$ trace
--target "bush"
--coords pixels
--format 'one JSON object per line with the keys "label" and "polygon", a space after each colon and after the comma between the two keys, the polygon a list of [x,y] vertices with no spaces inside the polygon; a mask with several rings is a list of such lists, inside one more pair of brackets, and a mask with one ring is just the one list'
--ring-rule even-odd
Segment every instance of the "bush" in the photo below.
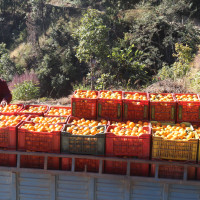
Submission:
{"label": "bush", "polygon": [[12,90],[13,100],[24,100],[24,101],[38,98],[40,93],[39,91],[40,91],[39,87],[36,85],[38,84],[36,84],[31,81],[25,81],[22,83],[16,84],[14,89]]}

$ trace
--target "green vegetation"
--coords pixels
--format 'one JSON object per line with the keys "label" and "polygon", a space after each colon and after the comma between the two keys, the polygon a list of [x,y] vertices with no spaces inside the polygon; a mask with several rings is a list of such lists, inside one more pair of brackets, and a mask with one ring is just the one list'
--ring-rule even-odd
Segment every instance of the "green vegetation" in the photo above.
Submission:
{"label": "green vegetation", "polygon": [[[39,98],[57,98],[66,96],[72,92],[75,88],[112,89],[123,89],[127,90],[140,89],[145,87],[160,80],[171,79],[175,81],[180,78],[189,77],[191,85],[199,84],[199,72],[192,78],[191,71],[193,58],[198,49],[200,42],[200,29],[198,25],[200,22],[200,4],[198,0],[151,0],[147,1],[139,0],[82,0],[70,1],[30,0],[26,1],[18,0],[2,0],[0,6],[0,69],[1,77],[8,81],[10,85],[16,85],[21,92],[28,83],[31,89],[36,85],[26,82],[16,82],[15,76],[22,76],[32,69],[39,82],[39,93],[35,92]],[[22,98],[16,95],[16,98]],[[199,87],[196,91],[200,91]]]}
{"label": "green vegetation", "polygon": [[15,85],[14,89],[12,91],[13,100],[23,100],[25,101],[33,99],[37,99],[39,96],[39,91],[40,91],[38,86],[36,85],[38,84],[36,84],[31,81],[25,81],[22,83],[18,83],[20,84]]}
{"label": "green vegetation", "polygon": [[186,45],[186,46],[177,43],[176,42],[175,47],[176,54],[173,54],[173,55],[176,59],[176,60],[172,65],[171,67],[165,65],[159,72],[157,76],[159,78],[162,80],[169,78],[175,80],[178,78],[182,78],[187,75],[191,68],[191,64],[190,64],[192,61],[194,56],[192,53],[192,49]]}

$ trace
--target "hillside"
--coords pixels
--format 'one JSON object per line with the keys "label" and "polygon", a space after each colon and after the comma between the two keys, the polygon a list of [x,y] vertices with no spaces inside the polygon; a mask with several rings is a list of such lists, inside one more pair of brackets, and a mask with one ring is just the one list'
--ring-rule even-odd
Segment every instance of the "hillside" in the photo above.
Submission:
{"label": "hillside", "polygon": [[[25,87],[29,87],[32,92],[29,98],[64,98],[77,88],[88,89],[92,88],[97,90],[104,89],[143,90],[174,92],[199,92],[200,74],[200,56],[199,47],[200,41],[199,14],[200,2],[193,0],[177,0],[173,1],[165,0],[152,0],[145,2],[140,0],[128,1],[122,0],[118,1],[84,0],[71,1],[61,0],[36,0],[30,1],[14,0],[9,1],[4,0],[1,5],[0,12],[1,21],[0,26],[1,30],[0,35],[0,70],[2,78],[7,80],[16,100],[23,100],[23,95],[19,95],[19,91],[24,94]],[[32,80],[32,83],[23,82],[27,80]]]}

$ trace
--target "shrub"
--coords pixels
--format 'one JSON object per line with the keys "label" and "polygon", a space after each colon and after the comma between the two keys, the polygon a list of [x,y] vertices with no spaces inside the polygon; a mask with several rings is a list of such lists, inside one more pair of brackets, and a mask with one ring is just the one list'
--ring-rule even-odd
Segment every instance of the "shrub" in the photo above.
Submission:
{"label": "shrub", "polygon": [[38,98],[40,93],[39,91],[40,91],[39,87],[32,81],[24,81],[24,82],[16,84],[14,89],[12,90],[13,100],[24,100],[24,101]]}

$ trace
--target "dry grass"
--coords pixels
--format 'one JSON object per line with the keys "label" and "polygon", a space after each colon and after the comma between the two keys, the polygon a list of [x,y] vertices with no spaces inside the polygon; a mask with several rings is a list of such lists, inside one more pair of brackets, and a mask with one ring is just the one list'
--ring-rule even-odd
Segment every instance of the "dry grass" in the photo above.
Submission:
{"label": "dry grass", "polygon": [[64,7],[71,7],[72,5],[69,0],[51,0],[47,3],[55,6]]}
{"label": "dry grass", "polygon": [[47,105],[62,106],[71,106],[71,96],[73,95],[68,95],[70,96],[60,98],[58,99],[46,99],[45,101],[45,98],[37,99],[33,99],[29,101],[13,101],[12,103],[18,104],[31,105]]}
{"label": "dry grass", "polygon": [[149,11],[146,9],[129,9],[131,10],[127,10],[123,11],[124,17],[125,20],[129,22],[134,21],[136,19],[137,19],[141,18],[144,14],[145,13]]}
{"label": "dry grass", "polygon": [[145,89],[144,90],[145,92],[156,93],[189,93],[192,92],[187,89],[186,88],[186,84],[184,79],[182,79],[175,81],[168,79],[166,80],[160,81],[155,83],[151,85]]}
{"label": "dry grass", "polygon": [[20,66],[25,67],[26,67],[27,63],[26,62],[26,57],[32,52],[32,48],[31,44],[27,43],[21,43],[17,48],[13,50],[10,54],[11,59],[16,63],[18,63]]}

